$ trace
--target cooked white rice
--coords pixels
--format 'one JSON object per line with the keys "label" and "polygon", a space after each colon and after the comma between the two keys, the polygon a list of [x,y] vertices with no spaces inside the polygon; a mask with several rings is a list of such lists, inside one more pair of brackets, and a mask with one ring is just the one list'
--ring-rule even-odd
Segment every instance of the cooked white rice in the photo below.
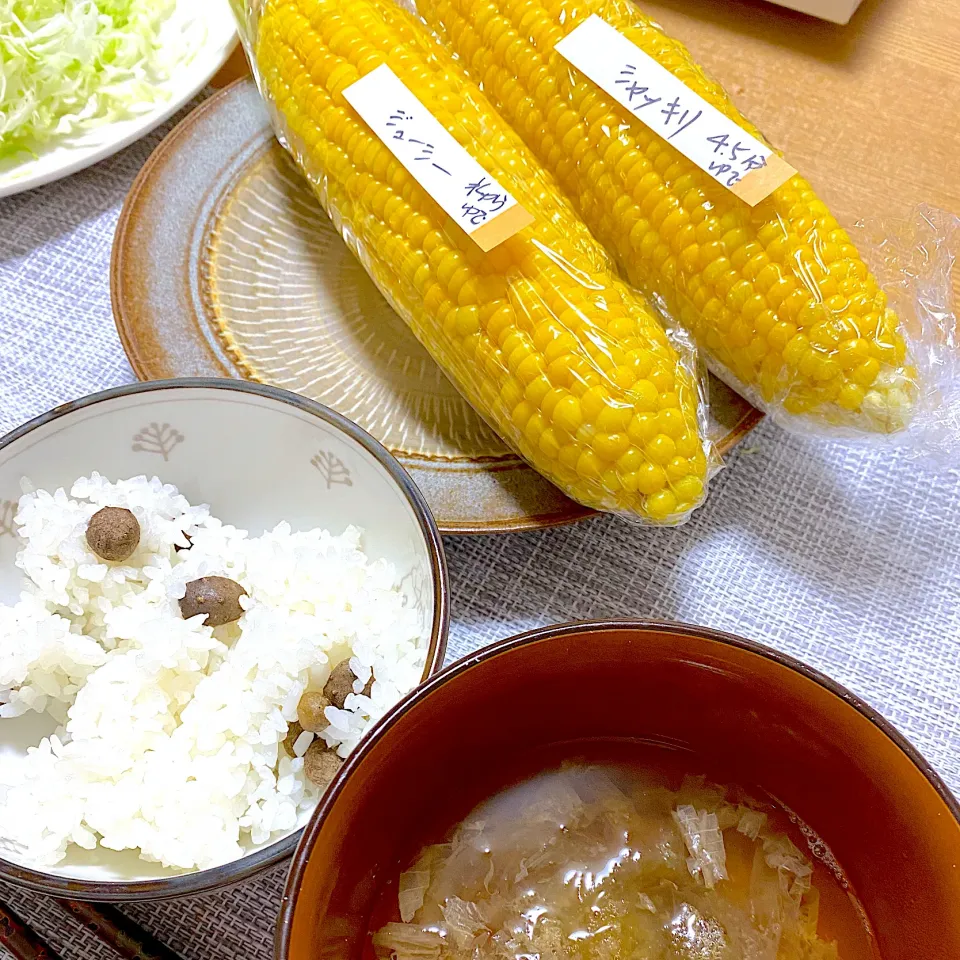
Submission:
{"label": "cooked white rice", "polygon": [[[203,506],[191,506],[174,486],[143,477],[112,483],[96,474],[76,481],[70,493],[37,491],[21,498],[16,519],[24,545],[16,561],[28,578],[21,599],[12,607],[0,606],[0,719],[34,711],[50,713],[61,726],[22,759],[0,769],[0,839],[20,849],[19,859],[47,865],[63,860],[69,846],[139,849],[141,858],[175,868],[206,868],[241,857],[249,844],[259,844],[294,830],[317,801],[319,791],[303,776],[303,759],[290,759],[281,746],[305,689],[321,689],[334,665],[348,657],[357,680],[342,709],[327,707],[323,739],[343,757],[386,710],[420,681],[427,647],[418,614],[401,595],[396,571],[384,560],[370,561],[361,550],[361,530],[351,527],[336,537],[321,529],[294,533],[286,522],[257,538],[219,521]],[[210,575],[228,576],[245,587],[244,613],[237,622],[216,628],[203,626],[204,614],[184,621],[178,603],[188,581]],[[124,563],[105,563],[91,552],[84,537],[89,518],[103,506],[128,507],[141,523],[141,542]],[[299,738],[296,753],[302,757],[310,738]],[[369,697],[361,693],[372,673],[374,682]]]}

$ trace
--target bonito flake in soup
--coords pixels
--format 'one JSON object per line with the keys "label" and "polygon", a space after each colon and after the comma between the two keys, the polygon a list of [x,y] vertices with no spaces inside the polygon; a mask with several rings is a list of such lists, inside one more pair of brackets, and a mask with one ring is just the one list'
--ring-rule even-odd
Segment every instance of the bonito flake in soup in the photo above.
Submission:
{"label": "bonito flake in soup", "polygon": [[26,577],[22,598],[12,606],[0,606],[0,743],[5,722],[32,711],[49,714],[58,727],[20,759],[5,760],[0,773],[0,844],[20,861],[39,866],[61,862],[72,846],[139,850],[142,859],[181,869],[207,868],[241,857],[250,846],[276,839],[301,825],[345,757],[374,722],[421,679],[427,651],[420,618],[400,592],[397,572],[387,561],[369,559],[362,549],[362,531],[350,526],[338,537],[322,529],[294,532],[286,522],[256,538],[214,517],[206,506],[193,506],[172,486],[143,476],[113,483],[96,474],[52,493],[42,490],[22,496],[15,519],[22,546],[15,561]]}
{"label": "bonito flake in soup", "polygon": [[838,864],[822,861],[827,849],[806,826],[801,831],[772,800],[758,800],[735,785],[717,786],[701,776],[677,775],[686,757],[678,753],[663,768],[644,763],[568,761],[502,788],[474,808],[457,826],[421,849],[409,866],[385,891],[372,913],[370,940],[377,960],[759,960],[874,960],[873,939]]}

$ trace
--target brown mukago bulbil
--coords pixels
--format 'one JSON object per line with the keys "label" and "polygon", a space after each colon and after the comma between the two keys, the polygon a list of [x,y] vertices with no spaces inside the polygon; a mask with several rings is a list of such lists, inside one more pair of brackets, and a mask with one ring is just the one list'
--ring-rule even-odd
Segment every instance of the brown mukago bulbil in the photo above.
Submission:
{"label": "brown mukago bulbil", "polygon": [[[335,707],[342,709],[347,696],[353,692],[353,684],[358,679],[350,667],[349,659],[345,659],[334,667],[323,689],[323,693]],[[361,693],[368,697],[372,689],[373,680],[372,675]]]}
{"label": "brown mukago bulbil", "polygon": [[202,613],[208,614],[203,625],[210,626],[219,626],[237,620],[244,613],[238,599],[247,593],[240,584],[229,578],[218,576],[210,576],[187,582],[185,596],[179,601],[182,617],[187,619]]}
{"label": "brown mukago bulbil", "polygon": [[334,779],[343,762],[334,750],[328,749],[322,740],[318,739],[311,743],[304,756],[304,773],[311,782],[320,787],[325,787]]}
{"label": "brown mukago bulbil", "polygon": [[324,714],[325,709],[332,705],[332,701],[324,694],[316,691],[308,691],[303,694],[298,704],[297,711],[298,720],[304,730],[314,733],[318,733],[330,725]]}
{"label": "brown mukago bulbil", "polygon": [[287,735],[282,743],[285,752],[292,758],[296,756],[294,749],[295,744],[300,735],[305,731],[299,722],[294,721],[289,725]]}
{"label": "brown mukago bulbil", "polygon": [[88,546],[99,558],[110,561],[124,561],[132,555],[140,541],[140,526],[134,514],[126,508],[108,506],[101,509],[92,516],[88,524],[85,536]]}

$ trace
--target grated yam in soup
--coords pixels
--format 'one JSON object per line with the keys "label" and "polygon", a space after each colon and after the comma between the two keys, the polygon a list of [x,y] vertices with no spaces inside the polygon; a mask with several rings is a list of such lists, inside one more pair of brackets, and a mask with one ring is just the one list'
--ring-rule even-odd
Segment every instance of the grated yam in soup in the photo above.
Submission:
{"label": "grated yam in soup", "polygon": [[443,843],[427,846],[399,879],[398,921],[379,925],[371,938],[376,955],[404,960],[735,960],[839,960],[838,944],[819,933],[819,893],[812,859],[771,823],[772,807],[747,800],[741,792],[707,785],[702,778],[685,778],[679,789],[621,766],[569,765],[508,788],[475,809]]}

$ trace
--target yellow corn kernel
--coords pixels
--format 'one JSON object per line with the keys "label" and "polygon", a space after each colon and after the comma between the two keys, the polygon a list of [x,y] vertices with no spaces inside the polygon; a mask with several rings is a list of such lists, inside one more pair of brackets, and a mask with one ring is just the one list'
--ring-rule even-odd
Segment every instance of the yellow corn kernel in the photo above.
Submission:
{"label": "yellow corn kernel", "polygon": [[[459,56],[469,72],[565,190],[596,237],[605,245],[634,285],[663,301],[735,387],[761,405],[778,406],[825,421],[883,433],[901,429],[909,420],[917,386],[896,315],[889,310],[854,246],[806,181],[797,175],[752,209],[635,118],[554,51],[556,42],[593,14],[600,16],[761,142],[764,137],[739,112],[723,90],[707,78],[682,44],[668,37],[629,0],[417,0],[420,14]],[[509,37],[511,56],[524,70],[517,75],[498,53],[503,37]]]}
{"label": "yellow corn kernel", "polygon": [[[695,384],[655,317],[637,293],[617,279],[608,257],[540,164],[422,24],[390,0],[263,0],[252,45],[262,89],[273,102],[282,133],[324,203],[381,290],[459,389],[510,445],[571,496],[590,507],[627,513],[659,523],[675,523],[702,500],[708,460],[698,437]],[[533,223],[485,255],[439,208],[344,100],[344,88],[386,63],[445,127],[535,218]],[[499,57],[516,65],[500,90],[519,109],[527,103],[522,81],[544,102],[555,95],[556,81],[546,70],[524,71],[523,44],[507,36],[491,18],[483,29]],[[557,101],[551,122],[557,144],[567,136],[582,144],[580,113]],[[670,203],[651,211],[651,221],[678,238],[685,226]],[[657,241],[651,253],[666,269],[672,258],[670,247]]]}

